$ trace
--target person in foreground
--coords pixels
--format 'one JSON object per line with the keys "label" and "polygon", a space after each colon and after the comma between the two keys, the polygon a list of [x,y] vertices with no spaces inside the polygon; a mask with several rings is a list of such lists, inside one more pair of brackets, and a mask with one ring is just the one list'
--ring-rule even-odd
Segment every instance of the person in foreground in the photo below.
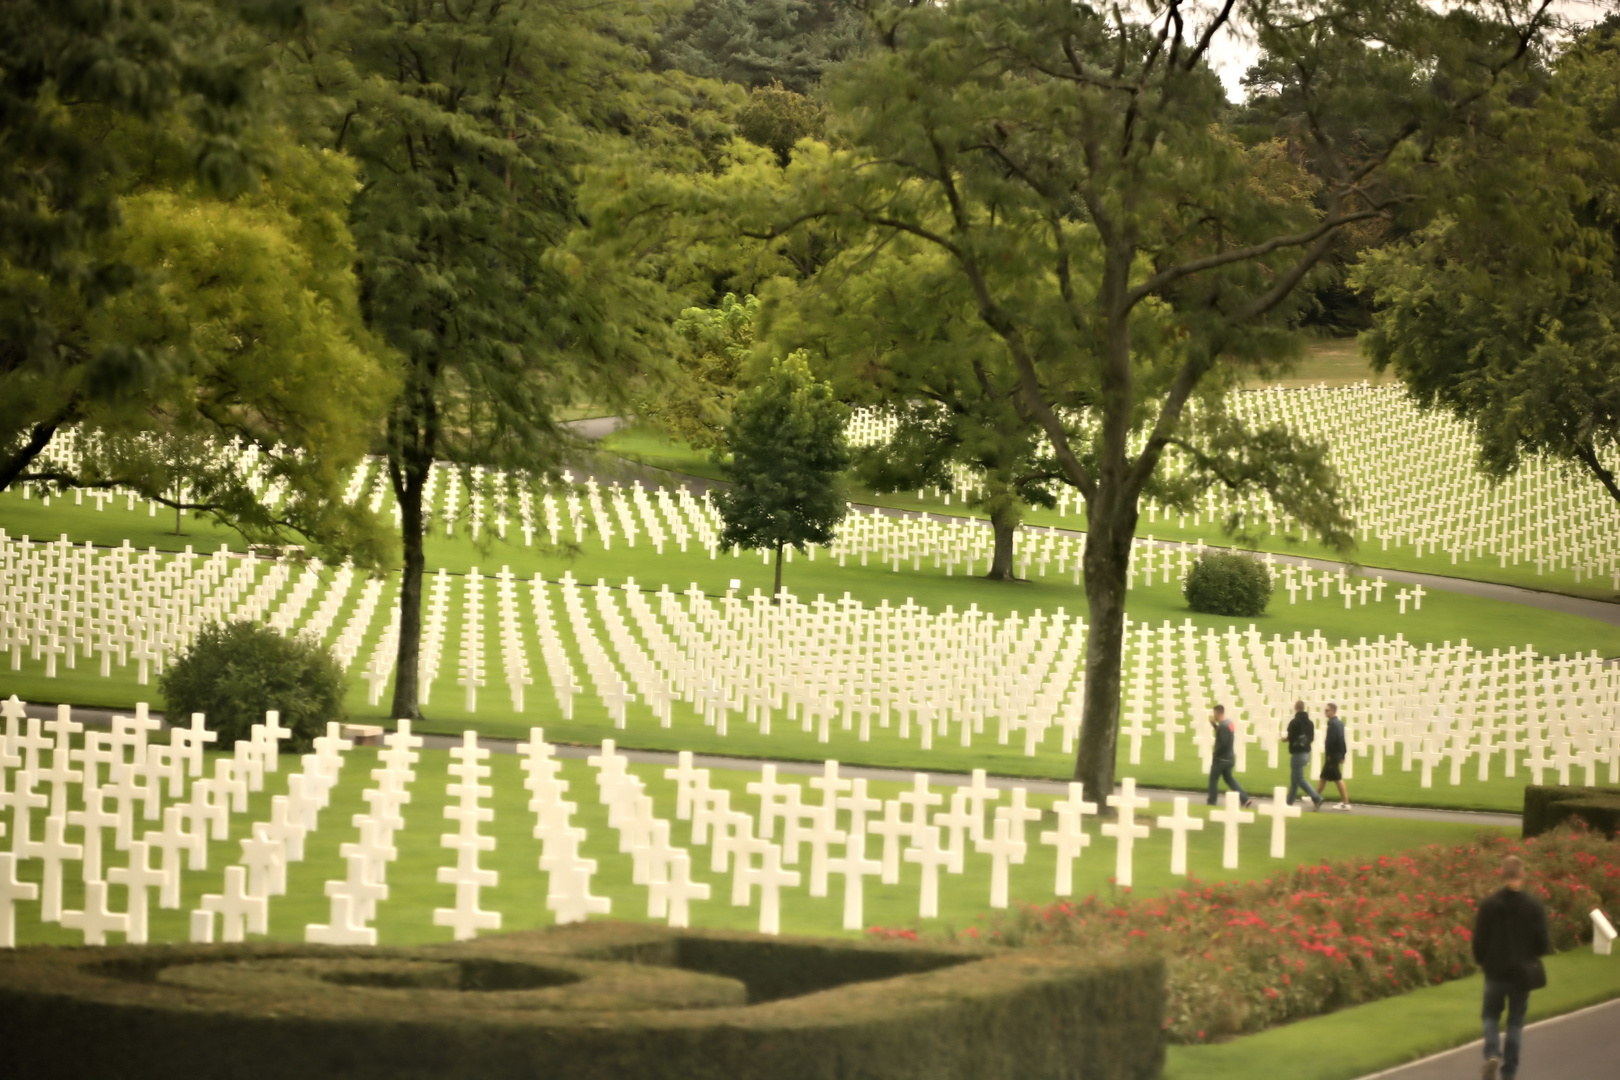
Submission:
{"label": "person in foreground", "polygon": [[1218,704],[1214,707],[1210,722],[1214,730],[1214,743],[1208,782],[1208,805],[1217,806],[1218,784],[1223,779],[1229,789],[1237,792],[1241,800],[1241,806],[1246,809],[1252,804],[1252,800],[1233,776],[1233,772],[1236,762],[1234,725],[1225,716],[1224,706]]}
{"label": "person in foreground", "polygon": [[[1541,957],[1551,952],[1546,914],[1539,900],[1523,891],[1525,872],[1520,857],[1509,855],[1503,860],[1501,871],[1504,887],[1480,903],[1472,940],[1473,956],[1485,974],[1483,1008],[1482,1012],[1485,1062],[1482,1074],[1485,1080],[1510,1080],[1517,1075],[1522,1034],[1530,992],[1547,984]],[[1508,1010],[1505,1040],[1500,1031],[1500,1019],[1504,1004]]]}

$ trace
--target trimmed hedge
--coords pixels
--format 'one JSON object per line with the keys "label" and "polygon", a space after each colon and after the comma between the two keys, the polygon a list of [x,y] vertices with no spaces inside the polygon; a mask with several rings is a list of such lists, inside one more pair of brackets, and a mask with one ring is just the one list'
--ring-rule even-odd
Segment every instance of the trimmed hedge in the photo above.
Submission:
{"label": "trimmed hedge", "polygon": [[[1549,831],[1574,816],[1581,816],[1593,828],[1613,836],[1620,827],[1620,788],[1546,785],[1527,785],[1525,789],[1522,820],[1522,837],[1527,839]],[[1564,803],[1579,804],[1565,808]]]}
{"label": "trimmed hedge", "polygon": [[1268,570],[1258,560],[1241,554],[1214,552],[1206,552],[1193,564],[1183,585],[1183,594],[1191,610],[1201,613],[1238,617],[1256,617],[1264,613],[1271,597],[1273,587]]}
{"label": "trimmed hedge", "polygon": [[410,949],[359,950],[266,944],[103,948],[31,947],[0,955],[0,1042],[13,1075],[171,1080],[174,1076],[423,1080],[530,1078],[721,1080],[1151,1080],[1164,1066],[1164,969],[1159,959],[1098,958],[1067,950],[987,951],[681,931],[609,922]]}

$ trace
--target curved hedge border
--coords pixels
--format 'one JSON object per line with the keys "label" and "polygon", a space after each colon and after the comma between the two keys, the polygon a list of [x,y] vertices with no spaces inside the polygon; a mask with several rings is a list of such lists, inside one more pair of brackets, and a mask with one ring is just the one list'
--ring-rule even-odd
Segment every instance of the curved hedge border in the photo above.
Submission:
{"label": "curved hedge border", "polygon": [[324,1077],[452,1080],[662,1078],[677,1080],[1146,1080],[1159,1075],[1164,1061],[1164,972],[1158,959],[1102,960],[1067,951],[995,953],[883,943],[781,938],[594,923],[449,945],[369,950],[275,944],[102,948],[32,947],[0,955],[0,1049],[10,1075],[101,1078]]}

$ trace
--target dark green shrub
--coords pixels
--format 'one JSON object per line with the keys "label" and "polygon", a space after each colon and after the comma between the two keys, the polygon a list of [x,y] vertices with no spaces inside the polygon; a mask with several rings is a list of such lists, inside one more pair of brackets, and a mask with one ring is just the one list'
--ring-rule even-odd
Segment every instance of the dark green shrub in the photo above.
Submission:
{"label": "dark green shrub", "polygon": [[264,722],[266,710],[279,710],[281,724],[293,732],[282,749],[295,752],[307,752],[313,739],[324,732],[327,721],[346,719],[343,702],[346,690],[344,673],[328,649],[301,634],[285,637],[264,625],[247,621],[210,624],[201,631],[189,649],[167,668],[159,682],[171,723],[184,723],[191,713],[204,713],[206,727],[219,734],[218,748],[227,749],[249,734],[252,724]]}
{"label": "dark green shrub", "polygon": [[[1620,788],[1546,785],[1527,785],[1525,789],[1522,819],[1522,835],[1526,840],[1549,831],[1573,816],[1582,816],[1595,828],[1604,828],[1603,820],[1583,811],[1594,810],[1595,804],[1620,801]],[[1559,808],[1559,804],[1577,802],[1582,804],[1581,811],[1574,814]]]}
{"label": "dark green shrub", "polygon": [[[1159,957],[1102,957],[1067,948],[990,951],[858,941],[821,941],[607,923],[589,923],[444,945],[364,950],[290,944],[131,946],[96,949],[44,946],[0,952],[0,1041],[12,1076],[134,1080],[234,1076],[270,1080],[341,1076],[353,1080],[622,1080],[1152,1080],[1165,1066],[1165,966]],[[785,978],[769,969],[778,961],[792,968]]]}
{"label": "dark green shrub", "polygon": [[1205,553],[1194,564],[1183,586],[1184,597],[1193,611],[1226,616],[1256,617],[1263,614],[1271,596],[1272,588],[1269,572],[1259,561],[1244,555],[1224,553]]}

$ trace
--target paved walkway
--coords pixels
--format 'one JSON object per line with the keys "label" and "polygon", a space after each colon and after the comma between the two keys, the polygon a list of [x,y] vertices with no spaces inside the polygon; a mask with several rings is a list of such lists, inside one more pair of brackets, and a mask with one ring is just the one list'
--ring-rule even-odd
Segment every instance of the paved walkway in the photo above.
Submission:
{"label": "paved walkway", "polygon": [[[1620,1001],[1612,1001],[1528,1026],[1525,1030],[1519,1075],[1524,1080],[1602,1080],[1620,1075]],[[1480,1076],[1483,1059],[1482,1039],[1467,1045],[1414,1063],[1378,1073],[1362,1080],[1451,1080],[1475,1080]]]}
{"label": "paved walkway", "polygon": [[[1365,566],[1363,572],[1381,576],[1392,582],[1423,587],[1534,607],[1565,614],[1581,616],[1620,626],[1620,603],[1570,596],[1558,593],[1450,576]],[[712,480],[681,473],[625,462],[647,479],[684,484],[695,493],[724,485]],[[966,515],[893,508],[853,502],[855,507],[893,517],[955,519]],[[1343,564],[1333,560],[1274,553],[1273,560],[1335,573]],[[1154,538],[1154,546],[1175,548],[1196,546],[1187,542]],[[1057,528],[1057,534],[1077,537],[1084,534],[1081,530]],[[1135,542],[1141,546],[1148,546],[1147,538],[1138,537]]]}
{"label": "paved walkway", "polygon": [[[1350,813],[1360,816],[1414,820],[1475,823],[1481,826],[1517,827],[1521,822],[1518,814],[1475,812],[1414,807],[1357,805]],[[786,775],[821,776],[823,766],[815,762],[750,758],[696,753],[693,760],[696,767],[758,772],[767,764],[774,764],[778,772]],[[1066,794],[1067,783],[1049,779],[991,775],[986,781],[990,786],[1003,789],[1019,786],[1036,793]],[[840,764],[840,776],[909,784],[916,771]],[[675,752],[621,748],[622,754],[635,763],[674,766],[679,758]],[[97,727],[110,727],[112,715],[127,715],[129,711],[75,707],[73,719]],[[1203,791],[1138,788],[1138,793],[1155,802],[1168,803],[1179,796],[1199,801],[1205,797]],[[499,754],[517,754],[518,739],[480,736],[479,745]],[[931,783],[942,788],[965,786],[971,782],[970,776],[958,773],[930,773]],[[557,756],[578,760],[598,752],[599,748],[587,745],[557,744]],[[462,743],[458,736],[423,734],[425,747],[447,750]],[[45,719],[55,715],[55,706],[30,704],[27,712]],[[1340,814],[1324,806],[1322,813]],[[154,712],[149,715],[161,721],[162,714]]]}

